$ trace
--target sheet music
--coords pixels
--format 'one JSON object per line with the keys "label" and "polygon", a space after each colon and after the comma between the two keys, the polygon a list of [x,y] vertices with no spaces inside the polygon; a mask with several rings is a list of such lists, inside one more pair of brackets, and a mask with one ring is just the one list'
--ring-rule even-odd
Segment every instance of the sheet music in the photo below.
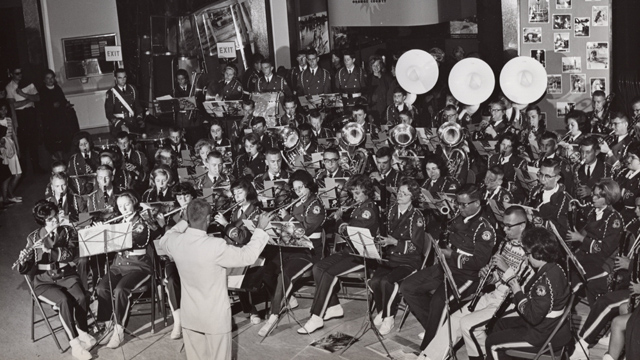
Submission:
{"label": "sheet music", "polygon": [[359,255],[369,258],[378,259],[382,259],[380,253],[379,253],[369,229],[357,227],[347,226],[347,234],[349,235],[349,239],[352,245]]}
{"label": "sheet music", "polygon": [[80,252],[80,257],[96,255],[105,253],[105,235],[107,243],[107,253],[117,252],[132,248],[132,223],[124,223],[122,224],[104,224],[78,230],[78,245]]}

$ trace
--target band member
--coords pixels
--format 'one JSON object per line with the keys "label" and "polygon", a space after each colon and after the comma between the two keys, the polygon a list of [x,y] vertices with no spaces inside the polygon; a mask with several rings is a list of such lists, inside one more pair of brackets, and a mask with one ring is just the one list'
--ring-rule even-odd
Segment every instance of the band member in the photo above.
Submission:
{"label": "band member", "polygon": [[447,104],[441,111],[438,115],[433,126],[436,128],[438,128],[446,123],[457,123],[458,117],[458,112],[456,106],[452,104]]}
{"label": "band member", "polygon": [[624,158],[626,169],[618,174],[615,178],[621,189],[622,195],[622,201],[615,205],[623,217],[626,224],[634,218],[634,202],[636,197],[640,195],[640,176],[637,175],[640,173],[640,144],[635,143],[630,146],[625,159]]}
{"label": "band member", "polygon": [[79,212],[96,212],[98,211],[103,212],[103,216],[107,216],[115,210],[116,204],[116,193],[113,182],[113,168],[107,165],[99,165],[96,172],[97,189],[90,193],[84,196],[84,199],[82,203],[86,205],[86,209],[84,208]]}
{"label": "band member", "polygon": [[[348,246],[343,251],[334,254],[321,260],[314,265],[313,270],[314,281],[316,285],[315,296],[310,311],[312,316],[302,328],[297,330],[299,334],[311,333],[324,326],[324,321],[343,317],[344,313],[337,296],[339,289],[337,278],[364,268],[362,261],[351,255]],[[359,174],[351,177],[347,183],[346,187],[353,202],[353,211],[346,213],[348,207],[342,207],[333,215],[340,224],[338,235],[345,236],[346,226],[368,228],[372,236],[377,236],[379,228],[379,215],[378,208],[373,201],[374,191],[373,182],[365,175]],[[344,216],[348,218],[343,220]]]}
{"label": "band member", "polygon": [[[620,200],[621,195],[619,185],[611,179],[603,179],[595,185],[592,192],[593,208],[587,218],[586,226],[578,232],[570,230],[567,236],[568,241],[580,241],[580,247],[575,254],[576,258],[582,265],[586,272],[585,276],[587,280],[586,287],[586,294],[590,305],[594,305],[596,297],[607,292],[607,279],[609,274],[613,272],[615,257],[624,223],[621,215],[611,205]],[[578,289],[582,284],[577,274],[571,278],[574,289]]]}
{"label": "band member", "polygon": [[241,141],[245,135],[245,130],[251,128],[251,123],[254,118],[255,104],[254,100],[245,100],[242,103],[243,115],[242,119],[233,122],[232,126],[231,135],[231,141],[234,146],[241,147]]}
{"label": "band member", "polygon": [[110,151],[103,151],[100,155],[100,165],[106,165],[110,167],[113,171],[112,176],[112,183],[116,193],[119,193],[125,190],[132,189],[133,185],[133,181],[129,172],[123,170],[121,165],[121,160],[117,154]]}
{"label": "band member", "polygon": [[385,115],[385,121],[388,126],[394,126],[401,123],[400,117],[400,113],[406,110],[410,113],[413,120],[417,114],[417,110],[411,105],[405,103],[407,96],[407,92],[400,87],[396,87],[393,91],[393,104],[389,105],[386,110]]}
{"label": "band member", "polygon": [[606,162],[613,166],[615,168],[619,168],[623,166],[622,162],[624,161],[626,153],[633,140],[633,136],[629,136],[629,121],[627,116],[619,112],[614,114],[611,124],[613,128],[613,134],[610,136],[614,136],[613,140],[609,143],[607,143],[608,135],[600,145],[601,151],[605,156]]}
{"label": "band member", "polygon": [[541,118],[541,111],[539,106],[531,104],[525,110],[526,120],[523,124],[523,127],[520,138],[520,142],[524,147],[526,152],[532,160],[540,152],[538,140],[546,131],[546,121]]}
{"label": "band member", "polygon": [[90,133],[85,132],[79,132],[74,136],[73,141],[75,153],[70,157],[67,169],[68,174],[71,180],[69,185],[72,192],[79,195],[85,195],[93,191],[94,185],[94,181],[89,177],[84,177],[80,176],[95,173],[96,168],[100,164],[99,153],[93,149],[93,144]]}
{"label": "band member", "polygon": [[329,138],[334,136],[334,133],[329,129],[323,126],[324,117],[321,112],[316,109],[310,111],[308,116],[309,120],[308,121],[312,128],[314,135],[317,139],[324,139]]}
{"label": "band member", "polygon": [[175,200],[171,188],[175,181],[171,169],[165,165],[159,165],[150,172],[152,187],[145,191],[145,192],[142,196],[142,202],[146,203],[159,202],[170,202]]}
{"label": "band member", "polygon": [[169,140],[170,140],[169,144],[172,152],[181,157],[182,155],[182,151],[188,151],[190,155],[193,151],[193,147],[192,147],[184,141],[184,134],[183,130],[176,127],[169,127]]}
{"label": "band member", "polygon": [[427,178],[421,188],[434,192],[456,193],[456,192],[460,187],[460,182],[455,178],[448,175],[448,169],[441,156],[430,155],[425,160],[425,166]]}
{"label": "band member", "polygon": [[50,202],[55,204],[58,208],[60,217],[66,218],[68,222],[76,223],[79,219],[79,210],[84,208],[84,205],[80,203],[82,200],[80,196],[72,194],[68,188],[68,176],[64,173],[55,173],[50,176],[50,181],[52,192],[51,196],[47,200]]}
{"label": "band member", "polygon": [[513,152],[519,147],[518,138],[515,134],[509,133],[504,133],[498,138],[499,152],[490,156],[488,162],[488,167],[499,166],[504,170],[504,179],[507,183],[509,189],[513,191],[515,196],[522,196],[523,192],[521,188],[516,185],[516,173],[515,169],[527,170],[527,166],[526,161]]}
{"label": "band member", "polygon": [[177,154],[168,147],[162,147],[157,149],[155,153],[153,158],[155,166],[163,165],[167,167],[172,173],[174,179],[177,178],[177,170],[180,164],[178,163],[180,162]]}
{"label": "band member", "polygon": [[507,98],[504,94],[500,94],[500,102],[504,105],[505,109],[504,113],[508,124],[512,126],[516,130],[520,131],[523,129],[524,121],[521,113],[518,109],[513,106],[513,102]]}
{"label": "band member", "polygon": [[[570,297],[570,291],[564,271],[557,263],[560,259],[561,249],[554,235],[545,229],[536,227],[525,232],[522,237],[522,245],[528,257],[529,264],[535,269],[535,273],[529,281],[522,287],[514,276],[509,282],[519,316],[515,317],[505,317],[498,321],[493,332],[486,340],[487,356],[489,360],[506,358],[503,352],[509,349],[519,349],[536,352],[542,347],[561,319]],[[568,322],[564,323],[551,341],[552,349],[557,349],[568,343],[571,339],[571,334]]]}
{"label": "band member", "polygon": [[[441,250],[447,260],[447,264],[450,268],[455,282],[462,297],[475,290],[479,270],[489,262],[496,239],[496,233],[490,222],[482,215],[481,200],[482,193],[474,184],[464,184],[456,194],[456,200],[460,213],[450,223],[448,229],[448,242],[450,247]],[[405,279],[400,286],[400,290],[411,310],[425,330],[425,334],[420,348],[423,350],[432,340],[438,328],[445,305],[444,272],[440,264],[436,264],[421,270]]]}
{"label": "band member", "polygon": [[588,117],[590,123],[590,127],[588,133],[606,133],[609,127],[608,123],[610,119],[608,119],[608,114],[605,113],[605,106],[607,102],[606,98],[606,94],[602,90],[598,90],[593,92],[592,97],[592,106],[593,110],[587,114],[587,119]]}
{"label": "band member", "polygon": [[573,144],[580,144],[587,134],[585,132],[587,131],[588,125],[584,112],[576,110],[568,112],[565,118],[565,124],[568,130],[567,134],[563,138],[559,143],[559,145],[565,147],[568,151],[565,155],[566,158],[569,158],[572,152]]}
{"label": "band member", "polygon": [[148,184],[148,179],[149,165],[145,154],[138,150],[133,149],[131,137],[128,133],[122,131],[117,134],[117,142],[122,160],[122,169],[130,174],[133,181],[133,189],[139,193],[145,191]]}
{"label": "band member", "polygon": [[252,131],[258,138],[262,146],[262,149],[267,150],[271,148],[277,148],[277,143],[275,139],[267,129],[266,120],[262,117],[254,117],[251,122]]}
{"label": "band member", "polygon": [[539,168],[541,163],[546,159],[553,159],[560,162],[561,172],[561,178],[560,180],[565,186],[566,191],[571,194],[573,193],[573,186],[574,184],[571,164],[569,162],[557,155],[558,147],[558,142],[557,135],[550,131],[545,131],[539,138],[539,158],[534,163],[534,167]]}
{"label": "band member", "polygon": [[391,167],[391,158],[392,152],[391,148],[387,147],[383,147],[378,149],[375,156],[375,161],[378,169],[379,170],[370,174],[371,179],[378,183],[383,183],[387,186],[398,187],[399,182],[401,177],[401,174]]}
{"label": "band member", "polygon": [[457,179],[460,184],[467,183],[470,167],[470,150],[464,138],[463,129],[457,124],[448,122],[438,128],[438,136],[440,140],[440,144],[438,152],[445,162],[449,175]]}
{"label": "band member", "polygon": [[242,142],[246,152],[237,156],[233,165],[233,174],[234,178],[238,179],[242,177],[247,177],[252,180],[256,176],[265,172],[265,154],[264,156],[262,145],[258,136],[254,133],[245,135]]}
{"label": "band member", "polygon": [[294,128],[298,127],[304,123],[304,116],[296,112],[297,106],[296,99],[293,97],[285,97],[284,102],[284,108],[285,112],[283,116],[278,119],[277,126],[288,126]]}
{"label": "band member", "polygon": [[261,190],[265,189],[264,181],[274,181],[284,179],[289,179],[289,173],[283,168],[283,164],[281,152],[278,150],[273,148],[269,148],[264,154],[265,161],[266,167],[266,171],[256,176],[253,180],[257,190]]}
{"label": "band member", "polygon": [[227,194],[227,190],[220,192],[219,188],[228,188],[233,180],[233,176],[224,174],[222,170],[223,168],[223,158],[221,153],[216,150],[213,150],[207,156],[207,162],[204,164],[207,170],[207,174],[199,179],[196,186],[197,190],[210,189],[214,190],[214,201],[217,194],[218,195]]}
{"label": "band member", "polygon": [[538,174],[538,180],[539,184],[532,189],[526,203],[527,206],[532,207],[537,211],[533,219],[534,225],[538,226],[542,225],[544,221],[551,221],[562,237],[568,232],[568,213],[570,196],[566,193],[564,185],[558,183],[561,171],[560,162],[550,159],[542,161]]}
{"label": "band member", "polygon": [[381,129],[376,125],[374,120],[371,116],[367,114],[367,111],[365,107],[361,105],[357,105],[352,108],[352,115],[353,121],[363,126],[366,134],[372,136],[372,138],[376,139]]}
{"label": "band member", "polygon": [[286,79],[289,86],[293,91],[293,95],[299,96],[303,94],[298,92],[298,85],[300,81],[300,77],[303,72],[308,69],[307,60],[306,56],[307,50],[302,49],[297,52],[296,60],[299,66],[292,67],[288,72]]}
{"label": "band member", "polygon": [[106,117],[109,123],[111,135],[115,136],[121,131],[127,132],[132,131],[138,132],[144,127],[143,114],[143,109],[139,101],[139,94],[137,90],[133,85],[127,84],[127,75],[126,70],[119,68],[114,71],[115,86],[110,89],[106,92],[105,111]]}
{"label": "band member", "polygon": [[483,183],[484,187],[483,199],[486,201],[491,200],[495,200],[503,204],[507,203],[511,204],[519,202],[513,196],[510,191],[502,187],[504,177],[504,173],[501,167],[497,166],[493,166],[488,169]]}
{"label": "band member", "polygon": [[27,245],[20,253],[18,264],[18,269],[21,274],[28,274],[33,282],[35,295],[42,301],[56,307],[64,329],[68,337],[72,355],[75,359],[82,360],[92,359],[92,355],[86,350],[92,347],[97,341],[88,332],[87,317],[88,309],[88,300],[72,262],[78,257],[79,251],[77,246],[78,236],[74,228],[70,226],[60,225],[57,206],[49,201],[42,200],[37,202],[33,209],[33,216],[40,228],[30,233],[27,237]]}
{"label": "band member", "polygon": [[[482,325],[492,318],[507,299],[510,291],[508,283],[511,278],[516,277],[521,283],[529,269],[525,253],[521,243],[522,234],[528,226],[526,211],[520,206],[512,206],[505,210],[503,225],[507,240],[496,255],[494,255],[490,263],[482,268],[479,274],[481,278],[487,278],[487,284],[495,284],[495,290],[482,294],[478,288],[474,297],[475,305],[473,310],[466,306],[464,306],[450,316],[452,341],[455,345],[462,337],[470,360],[484,359],[483,354],[485,354],[486,328]],[[428,359],[445,359],[449,349],[449,332],[448,325],[445,321],[438,330],[434,338],[421,354]]]}
{"label": "band member", "polygon": [[334,88],[336,92],[340,93],[349,98],[356,98],[361,96],[365,93],[369,83],[366,72],[361,68],[355,65],[356,56],[354,50],[346,50],[343,56],[344,66],[336,72]]}
{"label": "band member", "polygon": [[500,101],[494,101],[489,104],[491,117],[489,120],[483,120],[480,125],[480,130],[483,137],[490,139],[495,139],[499,137],[509,126],[508,119],[505,114],[506,110],[505,104]]}
{"label": "band member", "polygon": [[176,85],[178,85],[174,87],[174,98],[182,98],[189,97],[191,90],[192,85],[190,83],[189,73],[184,69],[178,69],[176,72]]}
{"label": "band member", "polygon": [[325,187],[325,178],[346,178],[351,177],[351,173],[348,171],[343,169],[339,166],[340,160],[340,154],[339,150],[335,147],[329,147],[324,150],[323,155],[323,162],[324,168],[316,173],[315,181],[317,182],[320,187]]}
{"label": "band member", "polygon": [[313,249],[302,248],[296,249],[282,249],[282,263],[280,263],[280,257],[276,256],[265,265],[265,274],[264,282],[272,295],[271,304],[271,314],[263,327],[259,330],[258,335],[264,337],[279,318],[284,302],[288,301],[294,282],[307,270],[311,268],[315,261],[319,261],[322,253],[321,226],[325,219],[325,209],[323,203],[317,196],[317,185],[309,173],[302,170],[296,170],[289,179],[289,183],[297,197],[291,213],[284,209],[279,210],[279,217],[284,221],[296,220],[303,224],[305,231],[305,235],[313,244]]}
{"label": "band member", "polygon": [[[147,282],[153,273],[150,245],[152,240],[157,238],[160,234],[161,228],[155,223],[148,222],[140,216],[139,200],[128,190],[117,196],[117,203],[119,214],[125,217],[119,222],[130,224],[133,241],[131,249],[122,249],[117,255],[110,268],[110,273],[101,279],[96,289],[98,304],[97,322],[105,322],[107,329],[114,330],[106,347],[117,348],[124,339],[124,326],[130,303],[130,295],[132,290]],[[115,322],[111,322],[112,312],[115,317]]]}
{"label": "band member", "polygon": [[388,335],[394,327],[394,321],[400,299],[398,295],[399,285],[403,279],[420,269],[425,249],[431,246],[425,235],[425,220],[420,210],[414,207],[413,203],[417,203],[420,198],[420,187],[414,179],[404,179],[400,181],[397,196],[397,203],[390,207],[387,217],[387,236],[383,236],[380,242],[381,246],[391,246],[387,251],[389,261],[383,263],[378,266],[369,282],[369,286],[372,292],[378,314],[374,320],[374,325],[379,326],[380,335]]}
{"label": "band member", "polygon": [[303,123],[299,128],[300,138],[301,143],[306,154],[310,154],[315,153],[322,152],[322,147],[318,143],[317,139],[313,134],[313,130],[311,125],[307,123]]}
{"label": "band member", "polygon": [[257,92],[257,83],[261,76],[261,64],[264,57],[259,54],[255,54],[252,59],[252,67],[246,71],[243,77],[242,85],[244,90],[249,93]]}
{"label": "band member", "polygon": [[315,49],[307,50],[306,58],[308,66],[299,76],[297,85],[298,89],[297,94],[299,96],[310,96],[314,95],[327,94],[331,93],[332,82],[332,78],[329,72],[325,69],[318,66],[318,55]]}
{"label": "band member", "polygon": [[262,77],[257,81],[256,90],[258,92],[264,93],[267,92],[275,92],[283,94],[285,96],[293,96],[291,89],[284,78],[281,76],[273,73],[274,67],[272,61],[267,59],[263,59],[261,65]]}
{"label": "band member", "polygon": [[213,147],[231,147],[231,142],[227,137],[223,137],[224,133],[222,126],[219,120],[215,119],[210,122],[209,127],[209,136],[213,143]]}
{"label": "band member", "polygon": [[209,139],[201,139],[194,145],[194,151],[196,155],[196,166],[205,166],[208,154],[213,150],[215,150],[215,145],[213,140]]}
{"label": "band member", "polygon": [[224,69],[223,75],[223,79],[220,80],[218,86],[223,101],[241,100],[243,96],[243,88],[241,82],[237,78],[237,68],[232,64],[227,64]]}
{"label": "band member", "polygon": [[611,166],[602,160],[599,160],[600,146],[598,139],[594,136],[586,136],[580,143],[580,152],[582,160],[582,164],[574,167],[573,173],[575,197],[583,201],[590,201],[591,189],[603,178],[610,178],[613,176]]}

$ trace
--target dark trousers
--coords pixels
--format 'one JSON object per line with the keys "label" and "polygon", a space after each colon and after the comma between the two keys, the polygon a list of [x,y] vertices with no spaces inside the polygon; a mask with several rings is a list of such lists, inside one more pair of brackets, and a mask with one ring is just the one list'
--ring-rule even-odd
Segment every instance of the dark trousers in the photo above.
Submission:
{"label": "dark trousers", "polygon": [[[571,273],[571,280],[572,288],[576,288],[578,286],[584,287],[585,289],[587,299],[590,307],[594,306],[598,297],[603,294],[607,293],[608,289],[607,276],[600,277],[592,280],[588,280],[585,287],[576,271]],[[602,272],[601,267],[595,268],[599,271],[587,270],[591,267],[583,265],[585,268],[586,273],[585,277],[588,279],[593,276],[595,276]]]}
{"label": "dark trousers", "polygon": [[640,359],[640,307],[636,306],[634,311],[628,321],[626,330],[625,335],[625,350],[627,359]]}
{"label": "dark trousers", "polygon": [[165,275],[166,287],[169,301],[172,311],[178,310],[180,309],[181,289],[181,285],[180,278],[176,264],[172,261],[165,262]]}
{"label": "dark trousers", "polygon": [[[292,290],[293,282],[302,276],[307,269],[311,268],[312,264],[310,260],[303,258],[290,258],[284,257],[283,274],[281,270],[279,258],[274,259],[265,265],[264,283],[272,297],[271,314],[279,315]],[[283,284],[284,277],[284,286]]]}
{"label": "dark trousers", "polygon": [[250,267],[245,274],[242,284],[242,289],[247,291],[237,293],[243,312],[247,314],[257,315],[256,303],[250,293],[255,293],[261,289],[261,285],[264,277],[265,270],[265,266],[260,266],[256,267]]}
{"label": "dark trousers", "polygon": [[584,339],[589,344],[596,344],[598,336],[605,326],[619,314],[619,306],[623,303],[628,302],[630,292],[627,288],[626,290],[620,290],[605,294],[599,297],[591,307],[589,314],[582,328],[579,333],[579,337]]}
{"label": "dark trousers", "polygon": [[39,299],[51,305],[55,305],[58,309],[59,315],[64,329],[70,339],[78,338],[78,333],[75,324],[80,330],[88,332],[87,318],[88,304],[87,298],[77,276],[70,276],[52,283],[39,283],[34,290]]}
{"label": "dark trousers", "polygon": [[373,294],[376,309],[378,313],[382,313],[383,318],[396,315],[400,298],[399,293],[399,284],[408,276],[416,270],[412,266],[406,265],[395,266],[392,264],[382,264],[377,268],[369,282],[369,286]]}
{"label": "dark trousers", "polygon": [[85,257],[81,257],[77,262],[77,272],[79,276],[82,285],[84,289],[88,291],[90,287],[88,283],[89,270],[92,274],[92,288],[96,288],[98,281],[104,274],[104,269],[106,260],[106,256],[103,254],[99,255]]}
{"label": "dark trousers", "polygon": [[[129,298],[132,290],[139,287],[149,280],[151,275],[147,272],[143,271],[134,271],[123,274],[112,268],[109,274],[102,278],[98,285],[96,290],[98,299],[98,321],[106,321],[110,319],[112,312],[116,313],[115,314],[115,322],[123,326],[126,321],[125,315],[127,314],[130,303]],[[113,296],[115,303],[115,312],[112,305],[112,295],[110,287],[110,282],[113,289]]]}
{"label": "dark trousers", "polygon": [[313,274],[316,287],[315,296],[310,311],[312,315],[323,316],[327,308],[334,306],[339,304],[337,293],[339,289],[338,282],[338,277],[364,268],[362,260],[352,255],[341,253],[337,253],[325,258],[313,266]]}
{"label": "dark trousers", "polygon": [[39,168],[39,158],[38,149],[40,137],[37,115],[35,108],[29,108],[21,110],[16,110],[17,121],[18,125],[17,134],[20,150],[20,156],[23,160],[23,164],[25,164],[26,159],[30,159],[31,164],[35,170]]}
{"label": "dark trousers", "polygon": [[[444,273],[440,265],[435,265],[421,270],[405,279],[400,286],[400,290],[411,311],[421,324],[425,330],[425,335],[420,350],[424,350],[434,337],[440,325],[439,323],[446,305],[445,300]],[[477,284],[476,278],[472,279],[452,269],[452,271],[456,285],[460,289],[466,282],[467,285],[461,295],[463,298],[474,291]],[[448,291],[449,296],[451,300],[451,292]]]}
{"label": "dark trousers", "polygon": [[[501,359],[499,360],[514,359],[504,353],[509,349],[516,349],[524,351],[536,353],[540,348],[540,346],[535,346],[523,340],[525,336],[530,330],[530,325],[523,319],[519,316],[514,316],[501,319],[497,323],[493,331],[488,337],[486,341],[487,356],[485,360]],[[571,335],[566,321],[565,324],[566,329],[561,329],[552,340],[551,344],[553,349],[558,349],[567,344],[571,339]]]}

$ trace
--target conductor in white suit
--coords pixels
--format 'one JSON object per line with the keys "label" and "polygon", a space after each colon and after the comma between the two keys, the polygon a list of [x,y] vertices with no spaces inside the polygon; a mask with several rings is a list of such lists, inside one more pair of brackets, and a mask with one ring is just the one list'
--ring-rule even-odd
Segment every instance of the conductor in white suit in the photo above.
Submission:
{"label": "conductor in white suit", "polygon": [[161,238],[160,247],[176,262],[182,285],[181,314],[187,359],[232,359],[231,313],[228,295],[226,268],[248,266],[254,263],[267,243],[269,237],[264,230],[269,224],[270,217],[266,214],[260,215],[256,229],[249,243],[240,248],[228,245],[224,239],[208,236],[206,231],[211,219],[211,207],[205,200],[195,199],[189,203],[187,210],[187,221],[181,220]]}

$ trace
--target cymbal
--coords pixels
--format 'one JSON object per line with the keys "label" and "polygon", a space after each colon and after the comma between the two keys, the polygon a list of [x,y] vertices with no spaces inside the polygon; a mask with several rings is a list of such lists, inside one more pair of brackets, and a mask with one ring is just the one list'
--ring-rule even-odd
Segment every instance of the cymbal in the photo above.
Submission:
{"label": "cymbal", "polygon": [[461,103],[469,105],[481,104],[489,98],[495,87],[495,76],[492,70],[488,64],[482,60],[477,58],[466,58],[456,63],[450,73],[448,81],[452,95]]}
{"label": "cymbal", "polygon": [[502,91],[507,98],[513,102],[519,104],[528,104],[537,101],[545,92],[547,88],[547,73],[543,66],[539,62],[532,58],[527,56],[520,56],[510,60],[504,66],[500,74],[500,84]]}
{"label": "cymbal", "polygon": [[399,58],[396,67],[396,76],[399,83],[402,88],[409,93],[418,94],[423,94],[432,89],[435,85],[439,75],[439,71],[437,63],[433,56],[425,51],[413,49],[406,52]]}

